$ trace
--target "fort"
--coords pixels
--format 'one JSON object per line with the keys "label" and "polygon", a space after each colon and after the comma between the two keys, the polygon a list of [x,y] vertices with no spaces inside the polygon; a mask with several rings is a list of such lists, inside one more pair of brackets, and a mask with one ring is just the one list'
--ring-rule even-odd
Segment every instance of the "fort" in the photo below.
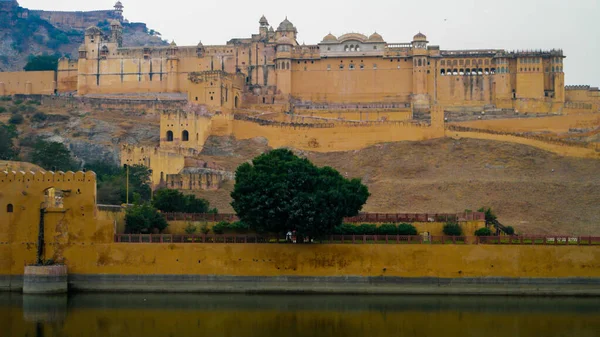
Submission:
{"label": "fort", "polygon": [[[390,244],[337,243],[302,245],[233,242],[227,243],[186,243],[172,240],[126,242],[118,237],[116,222],[96,205],[96,178],[93,172],[4,172],[0,175],[0,290],[19,291],[23,288],[25,267],[40,261],[50,261],[66,266],[61,272],[69,271],[65,280],[71,289],[87,291],[202,291],[235,292],[253,291],[266,292],[412,293],[524,294],[600,295],[600,253],[599,238],[586,237],[562,240],[544,238],[546,245],[520,244],[484,244]],[[43,287],[57,280],[51,274],[35,273],[35,287]],[[476,222],[465,222],[461,226],[477,226]]]}

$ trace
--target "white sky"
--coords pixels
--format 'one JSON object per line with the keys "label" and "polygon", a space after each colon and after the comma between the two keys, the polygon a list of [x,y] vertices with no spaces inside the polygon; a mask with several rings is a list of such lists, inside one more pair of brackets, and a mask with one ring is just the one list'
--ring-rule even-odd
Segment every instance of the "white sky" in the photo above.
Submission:
{"label": "white sky", "polygon": [[[430,44],[439,45],[443,49],[477,49],[494,48],[511,50],[518,49],[563,49],[566,56],[565,65],[566,83],[600,86],[600,0],[431,0],[427,1],[419,0],[406,1],[394,0],[346,0],[260,1],[170,0],[166,1],[146,0],[121,0],[125,7],[124,16],[131,22],[146,22],[149,28],[162,32],[163,38],[170,40],[174,39],[178,45],[196,45],[200,40],[205,44],[223,44],[232,37],[246,37],[258,32],[258,19],[264,14],[275,29],[286,16],[299,30],[298,42],[310,44],[318,43],[329,31],[337,36],[349,32],[358,32],[369,35],[376,30],[389,43],[410,41],[413,35],[420,31],[427,35]],[[117,0],[72,1],[64,0],[19,0],[20,6],[33,9],[78,11],[82,10],[111,9]]]}

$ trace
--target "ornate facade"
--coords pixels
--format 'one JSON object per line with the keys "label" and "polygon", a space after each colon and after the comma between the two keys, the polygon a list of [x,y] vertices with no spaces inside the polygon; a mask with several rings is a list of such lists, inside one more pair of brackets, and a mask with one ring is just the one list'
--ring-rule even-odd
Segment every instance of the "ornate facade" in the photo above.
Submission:
{"label": "ornate facade", "polygon": [[[274,29],[264,16],[259,21],[258,33],[246,38],[235,38],[222,45],[177,46],[173,41],[169,47],[123,47],[121,37],[122,28],[118,20],[112,21],[110,34],[106,35],[95,26],[87,29],[84,43],[78,52],[76,89],[79,95],[158,92],[185,93],[191,103],[205,104],[217,110],[239,109],[243,104],[287,104],[291,102],[303,105],[331,103],[382,104],[409,104],[416,110],[428,110],[432,105],[457,106],[488,106],[535,112],[560,112],[565,102],[563,55],[562,50],[534,51],[507,51],[500,49],[472,50],[445,50],[431,44],[423,33],[416,34],[409,43],[387,43],[378,32],[368,36],[356,33],[345,34],[338,37],[328,33],[319,44],[301,46],[297,41],[298,29],[286,18]],[[60,64],[62,70],[75,63],[66,61]]]}

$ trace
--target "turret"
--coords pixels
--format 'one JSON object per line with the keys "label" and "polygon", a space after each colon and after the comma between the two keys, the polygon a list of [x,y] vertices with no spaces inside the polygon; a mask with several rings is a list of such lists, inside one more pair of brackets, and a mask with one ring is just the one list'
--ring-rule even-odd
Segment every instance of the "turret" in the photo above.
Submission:
{"label": "turret", "polygon": [[120,1],[117,1],[115,5],[114,4],[114,9],[115,15],[118,19],[122,20],[123,16],[123,9],[124,7]]}
{"label": "turret", "polygon": [[169,47],[167,62],[167,88],[168,92],[179,92],[178,70],[179,62],[178,52],[178,48],[175,42],[176,41],[172,41]]}
{"label": "turret", "polygon": [[277,42],[281,37],[287,37],[292,40],[293,44],[296,44],[297,35],[297,31],[296,27],[286,18],[280,24],[277,28],[275,38]]}
{"label": "turret", "polygon": [[282,95],[287,97],[291,92],[291,51],[293,42],[289,37],[283,36],[277,40],[275,61],[276,67],[276,73],[277,87],[278,93]]}
{"label": "turret", "polygon": [[268,21],[264,15],[260,18],[259,23],[259,33],[262,39],[266,39],[268,37],[268,33],[269,25]]}
{"label": "turret", "polygon": [[412,96],[413,109],[424,111],[429,110],[428,79],[427,73],[429,69],[428,65],[427,46],[428,41],[425,35],[420,32],[414,36],[412,43],[413,67],[413,98]]}
{"label": "turret", "polygon": [[111,29],[111,41],[112,43],[116,43],[118,47],[122,47],[123,38],[122,36],[122,32],[123,28],[120,22],[116,20],[113,20],[110,25]]}

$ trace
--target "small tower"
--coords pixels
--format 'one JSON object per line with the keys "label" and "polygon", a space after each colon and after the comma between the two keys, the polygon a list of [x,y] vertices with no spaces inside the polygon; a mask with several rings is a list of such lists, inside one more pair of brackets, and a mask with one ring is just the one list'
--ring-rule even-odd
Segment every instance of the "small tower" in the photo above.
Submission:
{"label": "small tower", "polygon": [[123,28],[120,22],[116,20],[113,20],[110,25],[111,29],[111,41],[112,43],[116,43],[118,47],[122,47],[123,37],[122,32]]}
{"label": "small tower", "polygon": [[172,41],[169,47],[167,62],[167,92],[179,92],[179,83],[178,79],[179,69],[179,65],[178,48],[175,42],[176,41]]}
{"label": "small tower", "polygon": [[275,38],[277,42],[281,37],[287,37],[290,39],[296,44],[297,35],[298,33],[296,28],[286,17],[284,21],[281,22],[276,31],[276,32]]}
{"label": "small tower", "polygon": [[289,37],[283,36],[277,40],[275,61],[276,65],[276,84],[278,93],[287,99],[291,93],[291,68],[292,64],[291,59],[291,52],[293,41]]}
{"label": "small tower", "polygon": [[115,5],[114,6],[114,12],[117,19],[122,20],[123,18],[123,9],[124,7],[120,1],[117,1]]}
{"label": "small tower", "polygon": [[259,32],[262,40],[267,38],[269,25],[268,21],[264,15],[260,18],[259,23]]}
{"label": "small tower", "polygon": [[413,96],[412,94],[413,111],[422,112],[429,111],[428,78],[428,74],[429,68],[428,64],[427,45],[428,41],[425,35],[420,32],[413,37],[412,45],[413,67],[412,65],[413,73]]}

